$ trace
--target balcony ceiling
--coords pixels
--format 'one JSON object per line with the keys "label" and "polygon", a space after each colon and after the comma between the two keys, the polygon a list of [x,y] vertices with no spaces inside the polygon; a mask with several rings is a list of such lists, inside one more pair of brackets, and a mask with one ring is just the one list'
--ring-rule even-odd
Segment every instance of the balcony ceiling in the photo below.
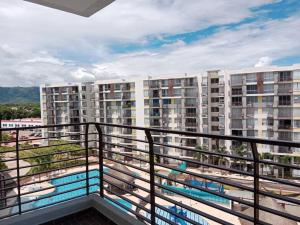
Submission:
{"label": "balcony ceiling", "polygon": [[100,10],[112,3],[115,0],[23,0],[34,3],[53,8],[71,13],[86,17],[89,17]]}

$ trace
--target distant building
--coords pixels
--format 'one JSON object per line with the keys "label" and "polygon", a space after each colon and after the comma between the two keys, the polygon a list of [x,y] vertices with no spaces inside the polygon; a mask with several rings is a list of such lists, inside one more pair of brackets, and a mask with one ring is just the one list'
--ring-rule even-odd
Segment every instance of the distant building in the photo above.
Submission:
{"label": "distant building", "polygon": [[21,119],[5,120],[1,120],[1,127],[4,128],[11,128],[28,127],[32,127],[41,126],[42,124],[42,120],[39,118],[27,118],[25,119]]}
{"label": "distant building", "polygon": [[[205,133],[210,134],[244,136],[277,140],[300,141],[300,65],[282,67],[266,67],[235,70],[212,70],[196,75],[168,76],[118,80],[106,80],[87,83],[48,85],[41,85],[41,98],[42,120],[44,125],[87,122],[98,122],[157,128]],[[153,132],[153,141],[173,145],[194,148],[199,145],[205,146],[210,150],[218,149],[224,147],[229,151],[233,151],[236,146],[240,143],[215,139],[203,138],[183,137],[179,135],[167,135]],[[130,129],[112,128],[107,127],[105,132],[110,135],[110,141],[124,146],[116,149],[125,153],[134,154],[128,147],[136,147],[140,149],[147,149],[147,145],[127,139],[114,138],[113,135],[144,140],[146,135],[141,131],[135,131]],[[258,145],[258,150],[261,154],[268,153],[274,156],[278,162],[282,156],[290,156],[290,163],[300,164],[300,150],[292,148],[288,149],[282,147]],[[179,151],[161,146],[155,146],[155,151],[161,153],[187,157],[194,157],[191,151]],[[49,133],[50,138],[67,133],[80,134],[81,128],[76,126],[71,129],[61,128],[54,128]]]}

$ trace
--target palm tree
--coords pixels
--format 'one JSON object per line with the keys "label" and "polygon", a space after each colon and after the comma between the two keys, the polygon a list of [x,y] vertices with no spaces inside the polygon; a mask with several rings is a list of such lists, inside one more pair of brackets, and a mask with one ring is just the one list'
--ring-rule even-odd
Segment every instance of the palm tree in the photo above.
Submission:
{"label": "palm tree", "polygon": [[[198,145],[200,146],[196,146],[196,150],[200,150],[196,152],[195,151],[194,158],[198,161],[202,163],[208,160],[208,156],[204,153],[200,151],[207,151],[207,147],[206,146],[202,146]],[[202,170],[204,169],[202,165],[201,168],[202,166]]]}
{"label": "palm tree", "polygon": [[[279,162],[287,165],[290,164],[291,164],[292,158],[291,156],[286,155],[284,156],[279,158]],[[283,179],[285,175],[287,176],[291,176],[292,172],[290,168],[284,167],[282,170],[282,177]]]}
{"label": "palm tree", "polygon": [[[225,157],[226,156],[217,156],[218,164],[219,166],[224,165],[226,165],[227,160],[228,161]],[[228,154],[228,152],[225,146],[221,146],[223,147],[218,148],[216,152],[222,154]]]}
{"label": "palm tree", "polygon": [[208,156],[204,153],[200,151],[207,151],[207,147],[205,146],[196,146],[196,150],[200,150],[198,151],[194,154],[194,158],[201,162],[205,162],[208,158]]}
{"label": "palm tree", "polygon": [[[244,157],[247,153],[247,149],[245,145],[240,145],[240,146],[233,148],[234,155],[241,157]],[[239,169],[242,170],[241,162],[239,162]],[[241,160],[234,159],[234,163],[237,164],[238,160],[239,161]],[[245,164],[245,162],[243,159],[243,164]]]}

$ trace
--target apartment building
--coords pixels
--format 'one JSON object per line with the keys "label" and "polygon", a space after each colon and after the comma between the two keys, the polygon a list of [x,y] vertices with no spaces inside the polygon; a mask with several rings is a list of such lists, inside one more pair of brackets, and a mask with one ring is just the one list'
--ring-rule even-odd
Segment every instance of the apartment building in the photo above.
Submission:
{"label": "apartment building", "polygon": [[[138,85],[138,82],[121,80],[113,80],[111,81],[99,81],[95,82],[95,94],[96,118],[96,122],[116,124],[120,124],[130,126],[137,126],[137,120],[136,115],[137,111],[136,106],[137,99],[136,94],[136,85]],[[132,151],[132,148],[136,148],[137,146],[136,142],[129,139],[137,139],[137,131],[133,131],[132,129],[113,127],[106,126],[104,132],[110,136],[106,137],[109,143],[119,143],[120,146],[105,146],[109,149],[120,151],[129,155],[137,153]],[[117,136],[120,136],[128,139],[117,138]],[[140,90],[140,96],[143,91]]]}
{"label": "apartment building", "polygon": [[[230,71],[220,70],[211,70],[197,76],[173,76],[154,78],[98,81],[87,83],[52,85],[41,85],[41,103],[43,124],[54,124],[88,122],[100,122],[126,125],[131,126],[140,126],[205,133],[221,135],[232,135],[292,141],[300,141],[300,65],[284,67],[254,68]],[[184,137],[177,135],[154,133],[154,141],[170,145],[193,147],[200,145],[206,146],[210,150],[226,147],[227,151],[231,151],[237,143],[226,141],[202,138]],[[125,146],[146,149],[145,145],[124,139],[120,142],[115,136],[121,136],[130,138],[145,139],[145,134],[141,131],[134,132],[130,129],[112,128],[106,128],[105,133],[110,135],[110,140],[126,147],[123,148],[112,146],[116,150],[125,152],[129,154],[136,154]],[[278,156],[287,155],[291,156],[293,160],[300,157],[299,149],[258,145],[259,152],[264,153],[268,152]],[[68,133],[72,133],[75,139],[79,137],[74,134],[79,134],[81,128],[76,126],[71,129],[57,128],[48,131],[51,138]],[[174,148],[163,146],[155,146],[155,151],[175,155],[179,154]],[[183,156],[192,157],[192,153],[186,151]]]}
{"label": "apartment building", "polygon": [[[232,71],[230,76],[231,100],[231,111],[230,115],[231,125],[230,129],[232,135],[279,140],[300,142],[300,66],[294,65],[295,66],[283,67],[259,68],[255,68],[236,71]],[[290,163],[293,163],[300,155],[299,149],[288,148],[283,146],[276,146],[258,145],[258,151],[261,153],[270,153],[280,161],[281,156],[289,156]],[[232,144],[234,148],[235,143]]]}
{"label": "apartment building", "polygon": [[[95,121],[94,106],[94,98],[93,83],[74,83],[70,84],[41,85],[40,89],[41,99],[41,117],[43,125],[48,125],[67,124],[71,123],[74,124],[82,122],[91,122]],[[43,135],[47,135],[50,138],[55,138],[65,136],[70,136],[71,139],[78,140],[81,138],[80,133],[82,128],[79,126],[74,126],[70,127],[64,127],[48,128],[48,132]]]}
{"label": "apartment building", "polygon": [[[200,132],[200,121],[199,84],[198,77],[194,76],[184,76],[182,77],[176,77],[156,79],[151,78],[143,81],[144,89],[144,112],[145,116],[144,125],[148,127],[195,132]],[[200,143],[198,139],[194,137],[190,137],[160,133],[154,133],[154,142],[165,143],[163,144],[182,146],[195,148]],[[155,146],[155,151],[160,153],[177,155],[183,152],[181,151],[177,151],[171,147],[159,146]],[[185,152],[185,156],[191,155],[191,152]]]}
{"label": "apartment building", "polygon": [[[201,85],[201,99],[200,97],[202,111],[201,114],[202,126],[200,127],[200,131],[207,134],[226,135],[230,135],[230,131],[229,128],[230,122],[228,118],[230,108],[229,107],[228,97],[229,93],[229,75],[227,71],[216,70],[212,70],[203,75]],[[230,147],[230,143],[229,141],[213,139],[203,138],[201,145],[214,150],[222,147],[226,147],[229,151]]]}

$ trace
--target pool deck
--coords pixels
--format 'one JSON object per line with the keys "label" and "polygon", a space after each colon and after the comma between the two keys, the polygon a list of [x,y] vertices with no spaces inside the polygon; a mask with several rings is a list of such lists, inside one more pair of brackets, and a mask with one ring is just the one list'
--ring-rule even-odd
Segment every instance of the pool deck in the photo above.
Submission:
{"label": "pool deck", "polygon": [[[182,203],[204,212],[206,212],[218,218],[222,218],[224,220],[232,222],[234,224],[240,225],[241,223],[237,217],[216,209],[200,203],[193,200],[178,196],[167,196],[174,200]],[[62,172],[58,175],[54,175],[51,177],[55,178],[70,174],[77,172],[84,172],[87,167],[83,166],[69,169]],[[34,193],[29,196],[39,196],[43,195],[48,194],[54,191],[55,188],[44,191]],[[160,198],[156,198],[156,202],[160,205],[165,206],[172,206],[174,205]],[[137,172],[142,177],[149,180],[149,174],[140,171],[129,167],[133,172]],[[138,185],[149,189],[149,184],[136,178],[135,183]],[[124,197],[138,203],[139,199],[127,193]],[[138,190],[134,192],[143,197],[145,197],[149,194],[146,191]],[[99,169],[99,165],[90,165],[89,168],[91,170],[95,169]],[[217,225],[217,223],[208,219],[204,218],[211,225]],[[44,188],[52,185],[47,182],[42,183]],[[49,176],[41,176],[40,178],[41,180],[49,178]],[[151,209],[149,204],[145,207]],[[165,169],[161,168],[157,167],[157,169]],[[133,206],[133,210],[135,210],[135,206]],[[112,194],[108,196],[113,197]],[[196,172],[201,173],[199,170]],[[225,207],[229,207],[227,206],[223,205]]]}

